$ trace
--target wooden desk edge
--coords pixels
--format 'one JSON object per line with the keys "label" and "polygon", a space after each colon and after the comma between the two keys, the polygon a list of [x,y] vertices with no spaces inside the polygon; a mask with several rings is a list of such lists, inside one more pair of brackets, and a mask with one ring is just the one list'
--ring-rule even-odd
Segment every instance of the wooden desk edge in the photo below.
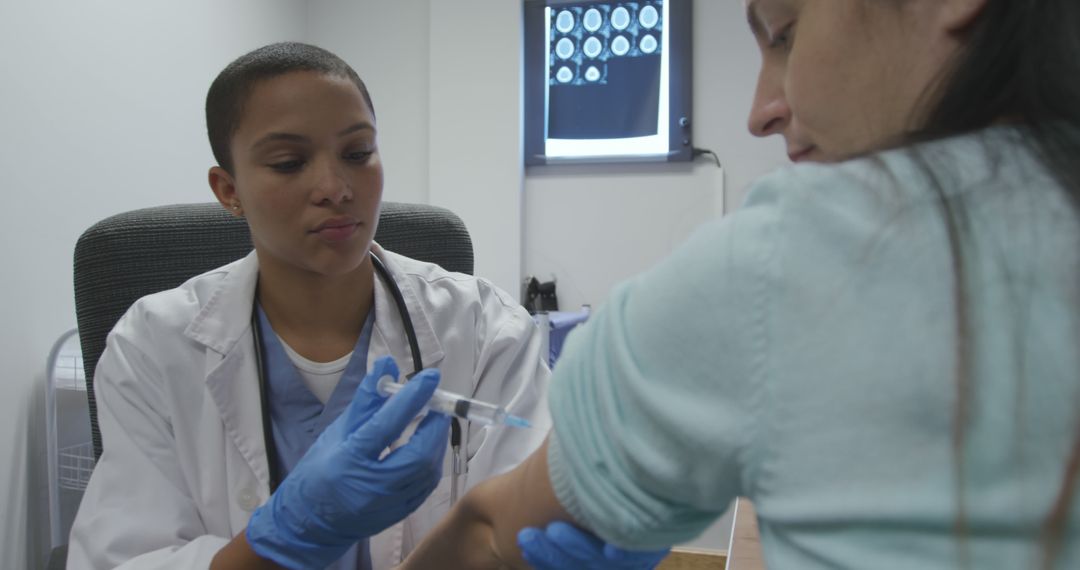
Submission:
{"label": "wooden desk edge", "polygon": [[723,570],[726,565],[727,555],[726,551],[720,551],[686,548],[676,548],[657,568],[657,570]]}

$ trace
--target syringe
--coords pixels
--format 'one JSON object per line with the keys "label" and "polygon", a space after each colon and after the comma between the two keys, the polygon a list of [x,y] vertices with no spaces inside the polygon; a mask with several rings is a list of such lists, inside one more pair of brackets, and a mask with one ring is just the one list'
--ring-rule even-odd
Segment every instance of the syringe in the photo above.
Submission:
{"label": "syringe", "polygon": [[[436,389],[430,401],[425,405],[425,410],[430,410],[484,425],[502,425],[527,428],[531,427],[530,423],[525,419],[509,414],[504,408],[449,392],[440,389]],[[398,392],[405,385],[395,381],[390,375],[384,375],[377,384],[377,390],[380,395],[387,397]]]}

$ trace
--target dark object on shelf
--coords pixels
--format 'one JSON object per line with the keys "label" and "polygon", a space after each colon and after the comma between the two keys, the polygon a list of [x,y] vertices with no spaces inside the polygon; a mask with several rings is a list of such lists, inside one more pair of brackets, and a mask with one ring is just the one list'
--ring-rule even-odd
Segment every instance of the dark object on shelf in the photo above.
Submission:
{"label": "dark object on shelf", "polygon": [[554,311],[558,311],[558,303],[556,293],[556,284],[555,280],[547,282],[541,282],[535,277],[531,277],[526,279],[523,298],[524,298],[523,304],[530,314],[535,314],[539,312]]}

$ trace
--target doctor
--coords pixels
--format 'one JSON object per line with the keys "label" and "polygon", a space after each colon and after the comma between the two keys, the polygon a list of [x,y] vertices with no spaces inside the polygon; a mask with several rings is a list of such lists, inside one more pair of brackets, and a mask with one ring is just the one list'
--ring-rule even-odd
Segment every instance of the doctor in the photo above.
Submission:
{"label": "doctor", "polygon": [[[550,423],[546,413],[547,370],[540,353],[540,334],[523,307],[489,282],[388,252],[373,242],[384,184],[372,107],[365,85],[349,66],[328,51],[301,44],[272,44],[241,57],[222,71],[210,88],[206,108],[209,137],[218,164],[209,171],[209,184],[222,206],[249,223],[255,250],[247,257],[194,278],[175,289],[145,297],[134,304],[113,329],[94,376],[105,449],[89,484],[70,537],[69,568],[181,568],[234,567],[389,568],[397,564],[449,509],[452,495],[518,464],[540,445]],[[466,468],[454,470],[450,420],[434,413],[417,426],[413,419],[441,379],[441,388],[500,405],[531,422],[535,429],[485,428],[463,422],[454,438]],[[423,368],[404,391],[386,401],[374,392],[375,381],[385,373],[400,379]],[[417,362],[406,335],[408,314],[422,364]]]}

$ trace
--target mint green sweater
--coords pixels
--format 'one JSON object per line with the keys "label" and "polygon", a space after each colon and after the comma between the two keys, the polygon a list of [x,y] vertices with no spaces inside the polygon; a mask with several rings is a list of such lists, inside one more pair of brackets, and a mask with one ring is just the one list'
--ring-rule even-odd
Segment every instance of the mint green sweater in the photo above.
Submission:
{"label": "mint green sweater", "polygon": [[[661,264],[614,289],[608,302],[570,336],[554,372],[550,399],[555,428],[549,451],[550,475],[560,502],[578,520],[607,540],[626,547],[650,548],[685,542],[703,532],[739,496],[748,496],[757,508],[765,559],[770,568],[957,568],[963,551],[974,568],[1033,568],[1039,560],[1038,532],[1058,493],[1080,417],[1080,225],[1063,191],[1034,159],[1016,130],[1001,128],[917,147],[922,163],[907,149],[833,166],[808,165],[789,168],[762,179],[740,211],[703,228]],[[963,262],[971,357],[962,455],[953,445],[958,406],[956,274],[937,187],[962,214]],[[1072,522],[1059,568],[1080,568],[1080,499],[1072,501]],[[957,539],[958,489],[962,490],[967,538]],[[937,185],[931,184],[926,166],[936,173]]]}

